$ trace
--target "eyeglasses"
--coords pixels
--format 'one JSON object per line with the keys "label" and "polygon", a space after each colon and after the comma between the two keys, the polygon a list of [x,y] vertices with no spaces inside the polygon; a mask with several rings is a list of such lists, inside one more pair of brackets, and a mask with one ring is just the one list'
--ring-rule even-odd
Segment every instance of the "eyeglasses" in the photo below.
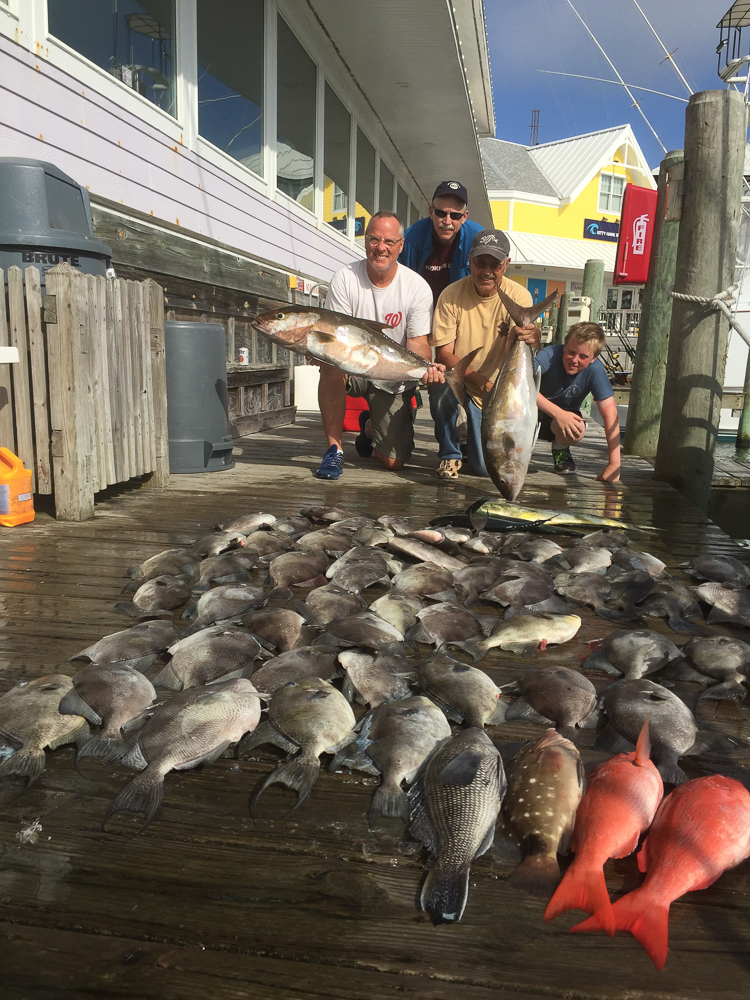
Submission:
{"label": "eyeglasses", "polygon": [[449,215],[452,221],[458,221],[463,218],[466,213],[464,212],[448,211],[432,207],[434,215],[441,219],[442,219]]}
{"label": "eyeglasses", "polygon": [[367,246],[373,249],[377,248],[382,242],[390,250],[399,244],[403,239],[403,237],[397,240],[389,239],[382,239],[372,236],[366,236],[366,242]]}

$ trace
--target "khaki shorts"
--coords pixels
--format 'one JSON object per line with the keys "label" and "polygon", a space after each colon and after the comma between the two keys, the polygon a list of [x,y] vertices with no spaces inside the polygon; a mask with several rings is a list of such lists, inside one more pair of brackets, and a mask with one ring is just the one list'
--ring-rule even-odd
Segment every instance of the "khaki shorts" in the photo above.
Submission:
{"label": "khaki shorts", "polygon": [[347,395],[366,398],[370,412],[373,446],[381,455],[404,463],[410,458],[414,445],[414,434],[413,430],[415,409],[411,406],[415,390],[410,389],[394,394],[378,388],[364,378],[348,376],[346,386]]}

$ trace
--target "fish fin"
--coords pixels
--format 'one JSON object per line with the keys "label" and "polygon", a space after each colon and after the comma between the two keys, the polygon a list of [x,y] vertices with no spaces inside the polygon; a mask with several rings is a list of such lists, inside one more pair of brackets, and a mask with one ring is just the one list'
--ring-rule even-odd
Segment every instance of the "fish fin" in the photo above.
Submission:
{"label": "fish fin", "polygon": [[460,404],[466,409],[467,403],[465,388],[465,374],[475,357],[482,348],[478,348],[459,360],[454,368],[444,373],[444,378]]}
{"label": "fish fin", "polygon": [[272,784],[282,784],[298,793],[298,801],[289,812],[295,811],[310,795],[319,774],[320,764],[318,757],[310,754],[302,753],[282,763],[265,779],[253,801],[252,808],[253,812],[261,794]]}
{"label": "fish fin", "polygon": [[699,624],[691,622],[682,617],[667,618],[667,625],[674,631],[678,633],[688,633],[703,636],[709,636],[714,634],[712,631]]}
{"label": "fish fin", "polygon": [[614,935],[615,923],[602,867],[586,867],[576,859],[567,871],[544,912],[544,921],[547,922],[572,909],[578,909],[596,915],[599,926],[610,936]]}
{"label": "fish fin", "polygon": [[61,700],[58,707],[58,711],[64,715],[76,715],[84,717],[87,721],[93,725],[101,725],[102,721],[102,717],[82,699],[75,689],[71,689]]}
{"label": "fish fin", "polygon": [[633,748],[633,743],[621,734],[609,723],[596,740],[594,748],[598,750],[604,750],[615,754],[632,752]]}
{"label": "fish fin", "polygon": [[743,684],[738,681],[727,681],[722,683],[712,685],[699,694],[697,701],[708,700],[718,701],[721,700],[732,700],[739,703],[745,700],[747,692]]}
{"label": "fish fin", "polygon": [[688,776],[674,759],[664,761],[656,765],[664,783],[665,784],[679,785],[684,783],[688,780]]}
{"label": "fish fin", "polygon": [[106,830],[106,825],[111,816],[119,812],[143,813],[144,817],[144,822],[138,833],[142,832],[153,820],[163,800],[164,788],[163,778],[159,773],[151,774],[144,771],[123,788],[110,805],[102,821],[102,829]]}
{"label": "fish fin", "polygon": [[649,722],[650,716],[647,716],[637,740],[636,749],[636,754],[634,760],[634,764],[639,767],[643,767],[649,762],[651,753],[651,743],[649,733]]}
{"label": "fish fin", "polygon": [[597,728],[601,719],[601,710],[595,705],[587,715],[577,723],[578,729],[593,729]]}
{"label": "fish fin", "polygon": [[613,676],[618,678],[622,678],[622,673],[610,663],[603,651],[599,649],[590,654],[583,662],[582,666],[585,671],[594,670],[599,671],[609,676]]}
{"label": "fish fin", "polygon": [[618,610],[608,608],[603,605],[599,605],[594,610],[596,615],[600,618],[606,621],[617,624],[627,625],[634,621],[634,616]]}
{"label": "fish fin", "polygon": [[[630,839],[626,843],[622,844],[616,854],[612,854],[612,858],[619,859],[628,857],[636,850],[640,838],[640,834],[637,830]],[[639,865],[640,863],[640,854],[639,856]]]}
{"label": "fish fin", "polygon": [[27,750],[23,747],[0,764],[0,779],[11,777],[24,777],[28,779],[27,788],[39,778],[45,769],[46,760],[44,750],[36,748]]}
{"label": "fish fin", "polygon": [[708,685],[712,683],[713,679],[699,672],[685,661],[676,659],[666,664],[660,671],[659,679],[661,684],[665,678],[674,681],[686,681],[703,685]]}
{"label": "fish fin", "polygon": [[76,759],[76,763],[83,758],[91,756],[105,758],[118,748],[124,749],[124,742],[121,736],[117,735],[112,737],[103,737],[97,734],[88,739],[78,751]]}
{"label": "fish fin", "polygon": [[167,664],[153,679],[152,683],[154,687],[160,687],[175,691],[182,691],[184,684],[175,674],[171,664]]}
{"label": "fish fin", "polygon": [[571,614],[573,610],[571,605],[554,595],[542,601],[526,606],[527,612],[533,614],[544,614],[548,615],[561,614]]}
{"label": "fish fin", "polygon": [[502,649],[527,658],[532,657],[539,647],[539,643],[508,643],[500,645]]}
{"label": "fish fin", "polygon": [[371,385],[394,396],[398,390],[398,388],[402,383],[399,381],[388,381],[384,380],[368,379]]}
{"label": "fish fin", "polygon": [[[641,901],[642,891],[637,889],[618,899],[612,906],[612,913],[616,930],[629,931],[645,949],[657,968],[661,971],[666,961],[668,946],[668,928],[669,906],[659,903],[650,895]],[[592,916],[587,920],[571,928],[570,933],[582,933],[601,929],[601,924],[597,916]]]}
{"label": "fish fin", "polygon": [[491,379],[500,369],[508,351],[508,337],[498,335],[493,342],[479,370],[487,379]]}
{"label": "fish fin", "polygon": [[74,730],[64,734],[54,740],[52,740],[46,745],[50,750],[54,750],[62,746],[75,743],[77,750],[89,739],[90,735],[89,725],[82,717]]}
{"label": "fish fin", "polygon": [[428,642],[429,640],[424,636],[422,624],[421,622],[417,622],[412,626],[410,627],[404,635],[404,645],[408,648],[416,650],[419,642]]}
{"label": "fish fin", "polygon": [[198,766],[207,765],[218,759],[231,744],[229,740],[222,743],[217,747],[208,753],[199,757],[186,762],[174,765],[174,770],[185,770],[197,768]]}
{"label": "fish fin", "polygon": [[374,826],[375,820],[381,816],[400,818],[408,824],[410,815],[409,804],[406,794],[400,787],[392,784],[382,785],[375,790],[368,814],[368,822],[370,829]]}
{"label": "fish fin", "polygon": [[560,735],[574,744],[577,744],[579,736],[577,728],[572,725],[560,725],[557,729]]}
{"label": "fish fin", "polygon": [[149,669],[156,659],[159,654],[156,652],[154,653],[145,655],[141,657],[120,661],[121,665],[128,666],[144,674]]}
{"label": "fish fin", "polygon": [[276,599],[281,600],[291,600],[293,596],[291,589],[284,587],[275,587],[268,595],[268,600],[272,600]]}
{"label": "fish fin", "polygon": [[519,697],[506,709],[505,716],[505,722],[521,719],[529,721],[545,726],[549,727],[554,725],[553,721],[546,718],[529,705],[523,697]]}
{"label": "fish fin", "polygon": [[746,744],[718,732],[702,729],[698,733],[692,747],[685,752],[685,756],[692,755],[714,756],[725,757],[737,751],[738,746]]}
{"label": "fish fin", "polygon": [[506,714],[508,705],[499,698],[497,704],[493,712],[486,721],[485,725],[502,725],[506,719]]}
{"label": "fish fin", "polygon": [[518,867],[513,870],[507,880],[507,886],[547,899],[552,895],[560,882],[561,876],[560,869],[556,857],[551,857],[545,854],[532,855],[526,856]]}
{"label": "fish fin", "polygon": [[309,624],[316,625],[320,625],[310,607],[306,603],[299,599],[294,599],[292,603],[295,610]]}
{"label": "fish fin", "polygon": [[481,754],[471,749],[467,749],[462,751],[447,764],[440,773],[440,782],[444,785],[454,785],[465,786],[470,784],[475,779],[483,758]]}
{"label": "fish fin", "polygon": [[439,602],[457,603],[457,596],[455,590],[451,588],[444,591],[437,592],[433,594],[423,595],[427,598]]}
{"label": "fish fin", "polygon": [[202,626],[198,624],[194,624],[179,631],[179,636],[182,640],[182,638],[186,638],[202,630]]}
{"label": "fish fin", "polygon": [[378,650],[391,655],[402,658],[406,656],[405,650],[402,642],[395,641],[382,644],[378,647]]}
{"label": "fish fin", "polygon": [[121,595],[123,595],[136,592],[142,584],[142,581],[137,579],[131,579],[120,592]]}
{"label": "fish fin", "polygon": [[731,614],[725,612],[714,606],[709,613],[706,620],[708,624],[730,623],[737,624],[742,624],[736,617]]}
{"label": "fish fin", "polygon": [[[476,614],[474,615],[484,635],[489,636],[493,628],[497,626],[498,620],[497,616],[480,614]],[[477,603],[468,601],[464,603],[467,608],[472,604]]]}
{"label": "fish fin", "polygon": [[[409,807],[409,830],[414,837],[422,842],[430,853],[437,854],[437,837],[431,820],[425,807],[425,799],[423,783],[421,779],[428,757],[422,765],[414,782],[409,789],[407,796]],[[437,745],[433,753],[438,749]]]}
{"label": "fish fin", "polygon": [[470,640],[459,641],[450,643],[449,645],[457,647],[463,650],[467,653],[472,656],[474,662],[476,662],[484,657],[488,650],[487,641],[470,639]]}
{"label": "fish fin", "polygon": [[133,618],[138,618],[141,614],[140,610],[131,602],[117,602],[114,606],[116,610]]}
{"label": "fish fin", "polygon": [[269,743],[289,753],[294,753],[299,749],[297,745],[288,740],[277,731],[268,720],[260,723],[252,733],[245,734],[238,744],[238,757],[244,757],[253,749],[258,746]]}
{"label": "fish fin", "polygon": [[457,871],[446,871],[437,862],[428,873],[422,889],[420,902],[422,908],[430,917],[434,925],[446,922],[456,922],[461,919],[467,900],[470,868],[467,864]]}
{"label": "fish fin", "polygon": [[367,704],[362,697],[357,690],[348,672],[345,672],[342,687],[342,693],[349,703]]}
{"label": "fish fin", "polygon": [[468,508],[467,513],[472,528],[477,532],[484,530],[489,517],[488,512],[480,513],[481,509],[488,498],[482,497]]}

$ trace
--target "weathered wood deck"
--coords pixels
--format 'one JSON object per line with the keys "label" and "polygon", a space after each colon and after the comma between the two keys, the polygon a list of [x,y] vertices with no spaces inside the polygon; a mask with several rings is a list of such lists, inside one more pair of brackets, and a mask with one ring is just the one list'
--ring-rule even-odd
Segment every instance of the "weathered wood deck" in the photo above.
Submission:
{"label": "weathered wood deck", "polygon": [[[141,837],[125,819],[104,834],[99,827],[105,808],[132,772],[85,761],[77,774],[69,748],[50,754],[43,778],[19,796],[6,791],[0,803],[0,995],[3,1000],[241,1000],[303,1000],[319,998],[528,1000],[532,997],[621,1000],[701,997],[746,1000],[750,981],[750,862],[721,878],[716,885],[672,906],[670,956],[661,975],[631,936],[567,935],[577,913],[544,925],[542,902],[505,887],[510,866],[494,851],[474,863],[468,906],[460,925],[435,928],[416,909],[425,858],[396,821],[382,821],[370,833],[365,818],[374,779],[323,772],[310,800],[288,819],[281,817],[293,800],[287,790],[271,788],[263,798],[257,825],[248,817],[248,798],[275,758],[272,749],[247,762],[223,759],[200,771],[169,774],[163,808]],[[117,489],[97,503],[95,520],[79,524],[38,521],[0,534],[0,692],[22,678],[74,667],[65,658],[127,623],[114,610],[126,567],[167,546],[186,543],[214,524],[249,509],[288,513],[315,502],[335,501],[361,513],[432,516],[465,506],[490,488],[489,481],[463,477],[456,483],[437,482],[429,422],[420,420],[415,465],[393,475],[358,460],[349,446],[345,476],[336,484],[313,479],[322,449],[318,423],[309,418],[237,442],[237,467],[227,473],[174,477],[168,490]],[[636,540],[674,566],[698,551],[744,552],[674,491],[652,481],[647,463],[626,458],[622,486],[607,486],[592,481],[606,457],[600,436],[579,449],[581,474],[573,480],[553,476],[542,447],[522,499],[529,504],[570,508],[656,526],[659,534]],[[584,642],[607,633],[609,626],[586,611],[579,640],[535,657],[539,662],[577,665],[588,650]],[[616,895],[637,882],[633,857],[607,865],[608,886]],[[530,662],[495,652],[481,663],[501,684]],[[747,733],[748,709],[722,708],[711,724]],[[742,767],[689,757],[684,765],[693,777],[714,767],[743,777]],[[538,727],[514,722],[492,733],[500,740],[520,740],[539,733]],[[584,760],[598,760],[591,731],[582,734]],[[33,844],[19,836],[37,818],[42,828]]]}

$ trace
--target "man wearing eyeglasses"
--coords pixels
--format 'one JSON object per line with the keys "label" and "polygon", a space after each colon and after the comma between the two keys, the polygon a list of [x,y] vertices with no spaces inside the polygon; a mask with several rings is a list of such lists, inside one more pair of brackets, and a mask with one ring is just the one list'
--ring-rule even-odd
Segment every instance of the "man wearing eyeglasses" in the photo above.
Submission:
{"label": "man wearing eyeglasses", "polygon": [[435,190],[429,210],[429,218],[419,220],[406,231],[404,246],[398,261],[422,275],[431,287],[435,305],[441,293],[449,284],[469,275],[468,256],[472,240],[482,229],[480,225],[468,219],[467,192],[463,184],[454,180],[441,182]]}
{"label": "man wearing eyeglasses", "polygon": [[[528,290],[505,276],[510,260],[510,243],[506,234],[497,230],[482,230],[473,239],[469,253],[470,275],[448,286],[442,293],[436,306],[430,343],[436,348],[436,360],[449,368],[476,349],[480,349],[466,374],[465,385],[467,392],[467,444],[469,473],[487,477],[481,443],[481,411],[483,390],[492,389],[494,372],[482,372],[482,365],[497,336],[505,337],[508,351],[515,336],[537,348],[540,342],[540,330],[533,324],[520,328],[514,326],[506,309],[497,294],[498,287],[521,306],[532,306],[532,298]],[[442,479],[456,479],[462,466],[462,456],[457,425],[458,402],[447,385],[430,388],[430,406],[441,461],[435,475]]]}
{"label": "man wearing eyeglasses", "polygon": [[[387,335],[419,356],[431,362],[432,354],[429,342],[433,302],[429,285],[418,274],[397,262],[404,236],[403,224],[395,213],[382,210],[371,217],[365,235],[366,259],[346,265],[333,275],[325,305],[327,309],[362,319],[372,320],[387,325]],[[414,383],[392,394],[365,379],[348,376],[330,365],[320,364],[319,402],[328,448],[315,475],[320,479],[337,480],[343,473],[343,451],[341,442],[347,395],[366,397],[369,408],[360,414],[360,433],[354,443],[360,457],[375,456],[385,468],[395,471],[401,469],[413,450],[413,413]],[[421,382],[428,385],[444,381],[442,364],[429,367]]]}

